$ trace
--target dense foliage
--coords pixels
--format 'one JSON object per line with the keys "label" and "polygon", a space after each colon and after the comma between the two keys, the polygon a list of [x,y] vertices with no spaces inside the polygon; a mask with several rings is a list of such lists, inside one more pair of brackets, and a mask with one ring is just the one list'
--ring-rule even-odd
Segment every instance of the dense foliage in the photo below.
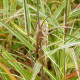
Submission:
{"label": "dense foliage", "polygon": [[[38,0],[39,2],[39,4],[37,4],[37,0],[0,0],[0,80],[45,80],[80,80],[80,0]],[[38,54],[36,61],[35,60],[36,54]],[[42,27],[40,28],[39,29],[39,24]],[[39,12],[39,16],[38,14]]]}

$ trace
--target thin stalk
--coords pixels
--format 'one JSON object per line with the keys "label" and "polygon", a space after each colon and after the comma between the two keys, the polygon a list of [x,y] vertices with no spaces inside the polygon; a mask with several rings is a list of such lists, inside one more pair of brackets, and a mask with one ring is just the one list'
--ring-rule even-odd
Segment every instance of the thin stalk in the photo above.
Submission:
{"label": "thin stalk", "polygon": [[[37,14],[38,26],[39,30],[40,29],[40,25],[39,12],[39,1],[37,0]],[[43,80],[43,59],[41,59],[42,66],[41,71],[41,80]],[[40,52],[42,58],[42,51],[41,40],[40,42]]]}
{"label": "thin stalk", "polygon": [[36,50],[35,59],[35,63],[38,57],[38,48],[39,44],[38,46],[38,40],[37,40],[39,36],[40,25],[39,16],[39,2],[40,1],[36,0],[37,4],[37,14],[36,21],[38,25],[38,30],[39,28],[37,35],[38,35],[36,41]]}
{"label": "thin stalk", "polygon": [[[43,80],[43,59],[41,59],[42,66],[41,69],[41,80]],[[41,43],[40,46],[40,52],[42,58],[42,52],[43,54]]]}
{"label": "thin stalk", "polygon": [[[67,4],[68,0],[66,0],[66,6],[64,12],[64,24],[66,28],[67,25]],[[64,80],[66,80],[66,72],[65,59],[65,47],[64,49],[64,53],[63,57],[64,65]],[[64,43],[65,45],[66,37],[66,29],[64,29]]]}
{"label": "thin stalk", "polygon": [[[65,64],[65,47],[64,49],[63,53],[64,52],[63,58],[64,64],[63,62],[64,66],[64,80],[65,80],[66,76]],[[66,35],[65,28],[64,31],[64,44],[65,46]],[[65,10],[64,12],[64,16],[65,18]],[[66,19],[64,19],[64,20],[65,20]]]}
{"label": "thin stalk", "polygon": [[25,17],[24,15],[25,21],[25,31],[26,31],[28,35],[28,40],[29,38],[29,34],[28,23],[27,13],[26,2],[27,4],[26,0],[24,0],[24,13]]}
{"label": "thin stalk", "polygon": [[[28,22],[27,11],[28,11],[26,5],[27,4],[26,0],[24,0],[24,13],[25,17],[24,15],[25,21],[25,31],[27,32],[28,36],[28,42],[30,42],[29,39],[29,33]],[[30,56],[31,60],[31,64],[33,68],[33,62],[32,55],[30,53],[30,49],[29,51]]]}
{"label": "thin stalk", "polygon": [[40,25],[39,14],[39,1],[37,0],[37,14],[38,26],[40,29]]}

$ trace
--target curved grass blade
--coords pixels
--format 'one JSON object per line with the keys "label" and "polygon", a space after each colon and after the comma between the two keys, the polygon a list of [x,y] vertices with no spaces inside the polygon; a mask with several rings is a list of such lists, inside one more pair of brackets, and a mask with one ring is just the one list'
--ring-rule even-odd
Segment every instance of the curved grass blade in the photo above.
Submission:
{"label": "curved grass blade", "polygon": [[[0,62],[0,65],[1,67],[6,73],[11,74],[9,70],[7,69],[5,65]],[[16,78],[14,76],[10,75],[8,76],[12,79],[10,80],[16,80]]]}
{"label": "curved grass blade", "polygon": [[69,47],[74,46],[80,44],[80,41],[76,41],[69,43],[59,47],[60,48],[57,48],[51,51],[45,53],[51,55],[60,49],[68,48]]}
{"label": "curved grass blade", "polygon": [[43,70],[50,76],[52,80],[58,80],[56,78],[47,68],[43,67]]}
{"label": "curved grass blade", "polygon": [[[22,34],[27,37],[28,37],[26,32],[20,27],[12,21],[10,21],[12,25],[13,24],[16,29]],[[35,44],[36,44],[36,42],[34,38],[30,36],[29,35],[30,40]]]}
{"label": "curved grass blade", "polygon": [[69,13],[69,18],[73,18],[79,16],[80,16],[80,8],[76,9]]}
{"label": "curved grass blade", "polygon": [[[3,80],[11,80],[7,74],[0,74],[2,79]],[[4,72],[4,71],[0,66],[0,72]]]}
{"label": "curved grass blade", "polygon": [[[14,67],[15,67],[16,70],[22,75],[24,80],[30,80],[30,75],[24,70],[26,69],[23,69],[21,65],[17,63],[9,61],[8,62]],[[10,53],[5,50],[1,47],[0,48],[1,50],[2,48],[2,56],[7,59],[16,61],[16,59],[12,57]],[[26,74],[25,75],[25,73],[26,73]]]}
{"label": "curved grass blade", "polygon": [[57,18],[60,14],[66,5],[66,0],[64,0],[59,6],[56,10],[54,14],[55,17]]}
{"label": "curved grass blade", "polygon": [[26,46],[31,50],[34,50],[34,48],[24,37],[12,28],[1,21],[0,22],[5,28],[6,28],[14,35]]}
{"label": "curved grass blade", "polygon": [[35,80],[36,77],[40,70],[42,65],[38,62],[36,60],[36,62],[33,69],[33,74],[31,80]]}

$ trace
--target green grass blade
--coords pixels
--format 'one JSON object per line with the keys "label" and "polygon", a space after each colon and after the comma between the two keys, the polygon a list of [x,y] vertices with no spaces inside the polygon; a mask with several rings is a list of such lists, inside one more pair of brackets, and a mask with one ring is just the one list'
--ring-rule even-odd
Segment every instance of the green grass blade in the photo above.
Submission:
{"label": "green grass blade", "polygon": [[68,48],[69,47],[74,46],[80,44],[80,41],[76,41],[69,43],[59,47],[51,51],[45,53],[51,55],[60,49]]}
{"label": "green grass blade", "polygon": [[75,9],[71,12],[69,14],[69,18],[73,18],[79,16],[80,14],[80,8],[76,8],[78,9]]}
{"label": "green grass blade", "polygon": [[[29,76],[24,69],[23,70],[22,66],[17,63],[13,62],[11,62],[9,61],[10,64],[14,67],[15,67],[16,70],[22,75],[24,80],[30,80],[30,76],[29,78],[30,74]],[[1,50],[2,48],[2,56],[7,59],[16,61],[16,59],[11,56],[10,53],[9,53],[1,47],[0,48]],[[26,73],[26,74],[25,75],[25,73]]]}
{"label": "green grass blade", "polygon": [[41,66],[41,64],[37,62],[36,62],[33,69],[33,74],[31,80],[35,80],[36,77],[40,70]]}
{"label": "green grass blade", "polygon": [[47,68],[43,67],[43,70],[49,75],[52,80],[58,80],[56,78]]}
{"label": "green grass blade", "polygon": [[[23,1],[24,5],[24,12],[25,24],[25,30],[27,33],[27,29],[29,29],[29,34],[31,31],[31,19],[29,9],[27,5],[27,0],[25,0]],[[28,27],[28,28],[27,28],[27,27]]]}
{"label": "green grass blade", "polygon": [[[0,74],[2,79],[3,80],[11,80],[7,74]],[[0,66],[0,72],[4,72],[4,71]]]}
{"label": "green grass blade", "polygon": [[8,17],[8,11],[9,5],[7,4],[9,4],[8,0],[3,0],[3,7],[4,13],[5,13],[3,17],[6,18]]}
{"label": "green grass blade", "polygon": [[[19,26],[12,21],[11,22],[10,20],[11,24],[13,24],[14,27],[22,34],[27,37],[27,33]],[[30,36],[29,35],[30,40],[35,44],[36,44],[36,42],[34,38]]]}
{"label": "green grass blade", "polygon": [[0,22],[5,28],[6,28],[19,39],[21,42],[31,50],[34,50],[34,47],[27,41],[26,40],[23,36],[10,27],[1,21]]}
{"label": "green grass blade", "polygon": [[55,17],[57,18],[60,14],[66,5],[66,0],[64,0],[59,6],[56,10],[54,14]]}

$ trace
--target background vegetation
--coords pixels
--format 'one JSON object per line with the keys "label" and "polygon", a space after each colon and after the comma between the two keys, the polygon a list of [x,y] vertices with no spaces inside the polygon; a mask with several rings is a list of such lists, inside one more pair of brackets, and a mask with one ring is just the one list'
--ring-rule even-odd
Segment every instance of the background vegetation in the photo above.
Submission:
{"label": "background vegetation", "polygon": [[[43,80],[80,80],[80,0],[39,0],[39,16],[40,22],[44,21],[43,25],[46,26],[46,32],[42,31],[45,36],[41,37],[43,38],[41,45],[42,44],[43,55],[41,56],[40,57],[41,54],[39,50],[38,53],[39,57],[35,63],[35,51],[37,46],[36,43],[36,38],[37,34],[36,30],[40,31],[39,30],[37,25],[37,4],[36,0],[0,0],[0,80],[41,80],[41,73],[43,76]],[[41,69],[43,64],[43,73],[42,73]],[[44,64],[40,61],[43,59]],[[45,56],[47,57],[45,62]]]}

